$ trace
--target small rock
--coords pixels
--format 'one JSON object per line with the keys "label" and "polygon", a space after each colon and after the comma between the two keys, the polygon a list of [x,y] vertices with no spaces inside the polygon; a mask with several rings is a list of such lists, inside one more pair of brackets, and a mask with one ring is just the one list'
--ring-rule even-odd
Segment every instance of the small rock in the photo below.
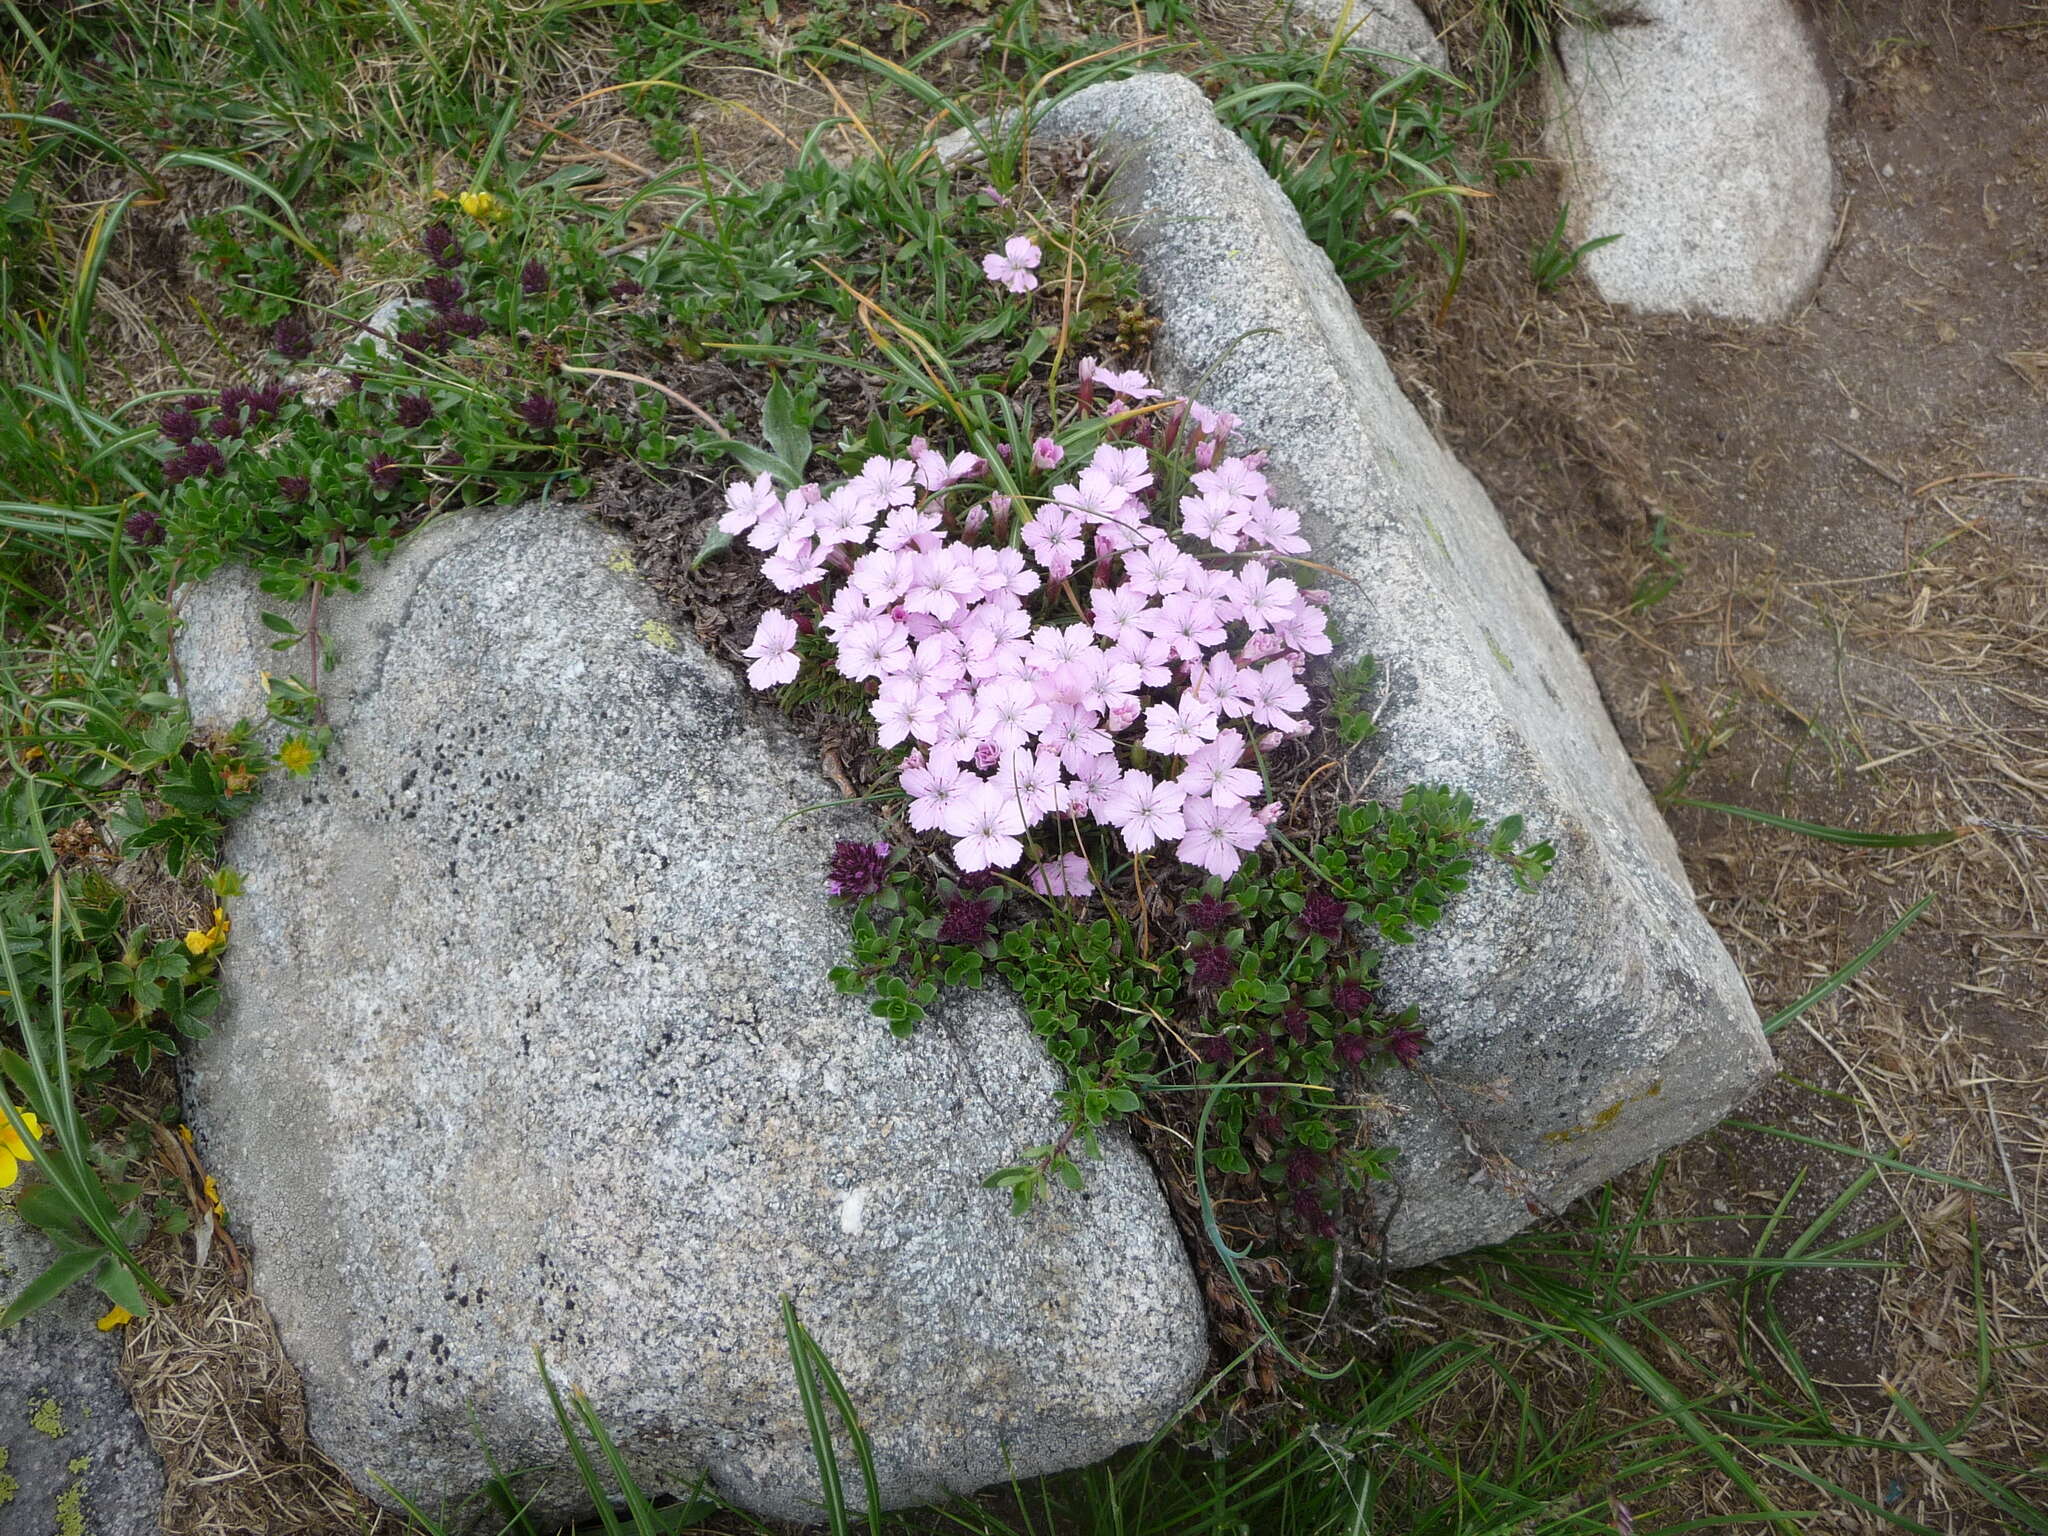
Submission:
{"label": "small rock", "polygon": [[[0,1536],[55,1536],[67,1532],[104,1536],[158,1536],[164,1483],[162,1467],[116,1375],[118,1337],[98,1330],[95,1323],[108,1304],[83,1281],[0,1336]],[[49,1264],[55,1252],[43,1237],[20,1220],[10,1204],[0,1203],[0,1296],[10,1298]]]}
{"label": "small rock", "polygon": [[1372,788],[1389,799],[1416,781],[1467,789],[1486,816],[1525,815],[1529,836],[1557,846],[1556,869],[1534,894],[1520,892],[1498,861],[1484,860],[1439,927],[1386,959],[1387,994],[1420,1005],[1432,1044],[1422,1063],[1436,1084],[1396,1071],[1375,1085],[1397,1108],[1384,1134],[1401,1152],[1387,1252],[1409,1265],[1502,1239],[1634,1164],[1712,1126],[1760,1083],[1771,1059],[1743,980],[1696,906],[1673,840],[1613,728],[1589,670],[1478,482],[1437,441],[1401,391],[1324,254],[1310,242],[1285,195],[1185,77],[1151,73],[1081,91],[1057,104],[1036,131],[1094,139],[1114,171],[1108,196],[1142,271],[1155,317],[1157,382],[1242,417],[1241,443],[1268,449],[1276,499],[1301,510],[1314,558],[1331,568],[1332,615],[1349,652],[1376,656],[1386,690]]}
{"label": "small rock", "polygon": [[[335,660],[321,675],[335,745],[307,781],[274,781],[232,833],[225,858],[244,878],[214,1034],[185,1059],[187,1108],[307,1395],[313,1437],[369,1492],[375,1475],[434,1503],[473,1495],[487,1475],[478,1432],[503,1465],[541,1469],[540,1512],[567,1515],[583,1502],[532,1357],[539,1346],[559,1383],[582,1385],[649,1491],[685,1492],[702,1473],[746,1508],[786,1519],[813,1513],[818,1489],[778,1306],[789,1295],[858,1405],[891,1506],[1085,1463],[1150,1435],[1178,1409],[1208,1360],[1202,1303],[1151,1168],[1124,1138],[1109,1138],[1083,1195],[1062,1195],[1020,1220],[982,1178],[1055,1134],[1054,1069],[1012,999],[994,990],[947,997],[909,1041],[829,983],[848,936],[821,883],[835,838],[874,838],[875,826],[846,808],[796,815],[837,799],[806,744],[661,612],[620,543],[573,510],[532,507],[432,523],[319,616]],[[231,572],[181,596],[181,669],[200,725],[262,718],[261,674],[295,664],[270,650],[254,579]]]}
{"label": "small rock", "polygon": [[1338,37],[1344,45],[1382,55],[1378,66],[1390,72],[1400,72],[1405,66],[1401,61],[1418,61],[1440,71],[1449,68],[1445,46],[1414,0],[1295,0],[1287,14],[1299,24],[1315,26],[1324,33]]}
{"label": "small rock", "polygon": [[1833,172],[1827,137],[1830,98],[1814,48],[1790,0],[1633,0],[1609,25],[1565,26],[1558,35],[1559,68],[1550,78],[1550,148],[1564,165],[1563,192],[1573,244],[1613,233],[1623,238],[1587,254],[1581,267],[1606,300],[1647,310],[1709,314],[1738,320],[1771,321],[1789,317],[1811,294],[1827,257],[1834,227]]}

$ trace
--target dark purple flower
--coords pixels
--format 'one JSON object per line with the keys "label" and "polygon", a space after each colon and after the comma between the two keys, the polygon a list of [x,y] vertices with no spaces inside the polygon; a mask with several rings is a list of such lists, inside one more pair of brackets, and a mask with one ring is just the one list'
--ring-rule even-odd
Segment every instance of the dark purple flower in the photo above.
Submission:
{"label": "dark purple flower", "polygon": [[453,310],[460,304],[466,290],[461,278],[443,273],[426,277],[421,286],[421,295],[438,311],[445,313]]}
{"label": "dark purple flower", "polygon": [[1312,1038],[1311,1017],[1307,1010],[1297,1004],[1286,1009],[1280,1017],[1279,1022],[1296,1044],[1306,1046]]}
{"label": "dark purple flower", "polygon": [[558,424],[560,415],[558,403],[546,394],[535,393],[513,405],[513,412],[535,433],[551,432]]}
{"label": "dark purple flower", "polygon": [[164,542],[165,535],[156,511],[144,508],[131,513],[124,521],[124,529],[128,537],[138,545],[153,546]]}
{"label": "dark purple flower", "polygon": [[1324,1207],[1321,1197],[1311,1190],[1301,1189],[1294,1194],[1291,1201],[1293,1212],[1320,1238],[1333,1239],[1338,1235],[1335,1221]]}
{"label": "dark purple flower", "polygon": [[1348,1033],[1338,1037],[1334,1043],[1334,1052],[1340,1063],[1347,1067],[1356,1067],[1364,1060],[1370,1049],[1370,1043],[1364,1035],[1356,1033]]}
{"label": "dark purple flower", "polygon": [[427,423],[433,416],[432,402],[425,396],[420,394],[400,395],[395,402],[394,415],[400,426],[407,429],[417,428]]}
{"label": "dark purple flower", "polygon": [[1331,1006],[1345,1018],[1358,1018],[1371,1007],[1372,995],[1370,991],[1352,980],[1339,983],[1331,989]]}
{"label": "dark purple flower", "polygon": [[1181,907],[1182,918],[1192,931],[1213,932],[1224,927],[1238,912],[1233,902],[1205,895]]}
{"label": "dark purple flower", "polygon": [[611,286],[609,291],[612,298],[622,303],[642,295],[645,291],[641,284],[627,278],[621,278]]}
{"label": "dark purple flower", "polygon": [[57,98],[43,108],[42,115],[62,122],[74,124],[80,122],[80,114],[75,105],[63,98]]}
{"label": "dark purple flower", "polygon": [[210,394],[196,393],[183,396],[178,403],[180,408],[196,413],[210,408],[213,403],[213,398]]}
{"label": "dark purple flower", "polygon": [[[993,870],[981,870],[961,875],[956,883],[961,890],[972,893],[976,893],[989,889],[998,883],[1000,878]],[[800,617],[798,621],[800,632],[809,633],[808,618]]]}
{"label": "dark purple flower", "polygon": [[980,900],[956,899],[945,903],[944,916],[937,935],[939,943],[971,946],[978,945],[986,939],[991,912],[990,906]]}
{"label": "dark purple flower", "polygon": [[1232,1045],[1228,1038],[1222,1035],[1199,1036],[1193,1048],[1200,1059],[1215,1066],[1230,1062],[1235,1053]]}
{"label": "dark purple flower", "polygon": [[889,866],[890,845],[884,841],[869,843],[841,840],[836,843],[829,867],[826,888],[833,895],[845,898],[857,898],[876,894],[882,890]]}
{"label": "dark purple flower", "polygon": [[157,419],[160,432],[170,442],[183,446],[192,442],[201,432],[201,423],[194,412],[181,405],[165,408],[159,412]]}
{"label": "dark purple flower", "polygon": [[389,455],[379,452],[371,455],[364,461],[364,471],[376,488],[386,490],[396,487],[402,475],[402,469],[398,461]]}
{"label": "dark purple flower", "polygon": [[1268,1141],[1276,1141],[1285,1133],[1285,1123],[1278,1114],[1270,1110],[1266,1110],[1255,1116],[1251,1123],[1254,1132]]}
{"label": "dark purple flower", "polygon": [[188,478],[223,473],[226,466],[225,455],[213,443],[196,441],[164,463],[165,483],[172,486]]}
{"label": "dark purple flower", "polygon": [[544,294],[548,287],[548,273],[544,265],[536,258],[529,258],[522,267],[520,275],[520,286],[523,295],[533,297]]}
{"label": "dark purple flower", "polygon": [[293,392],[290,387],[275,379],[266,381],[259,386],[246,392],[246,402],[252,422],[258,418],[267,419],[275,416]]}
{"label": "dark purple flower", "polygon": [[488,324],[482,316],[470,311],[455,310],[437,318],[437,324],[449,334],[473,339],[488,329]]}
{"label": "dark purple flower", "polygon": [[445,224],[437,222],[424,229],[421,238],[421,246],[426,255],[442,268],[451,268],[460,264],[464,256],[460,243]]}
{"label": "dark purple flower", "polygon": [[465,461],[461,453],[453,448],[446,449],[433,461],[436,467],[451,468],[461,467]]}
{"label": "dark purple flower", "polygon": [[1296,920],[1303,933],[1331,940],[1338,939],[1342,935],[1345,913],[1344,904],[1325,892],[1317,891],[1308,895]]}
{"label": "dark purple flower", "polygon": [[300,361],[310,356],[313,348],[312,334],[303,321],[295,315],[289,315],[276,322],[271,331],[271,345],[274,350],[289,361]]}
{"label": "dark purple flower", "polygon": [[1403,1066],[1413,1070],[1427,1045],[1426,1037],[1423,1032],[1407,1025],[1397,1025],[1379,1042]]}
{"label": "dark purple flower", "polygon": [[1192,951],[1194,984],[1199,988],[1206,990],[1220,990],[1230,984],[1236,977],[1236,961],[1230,951],[1220,944],[1208,944]]}
{"label": "dark purple flower", "polygon": [[1326,1160],[1322,1154],[1306,1150],[1295,1151],[1288,1159],[1286,1166],[1286,1181],[1289,1186],[1298,1190],[1310,1188],[1323,1177]]}
{"label": "dark purple flower", "polygon": [[281,475],[277,481],[277,487],[286,500],[293,504],[301,504],[310,498],[311,486],[308,478],[296,475]]}

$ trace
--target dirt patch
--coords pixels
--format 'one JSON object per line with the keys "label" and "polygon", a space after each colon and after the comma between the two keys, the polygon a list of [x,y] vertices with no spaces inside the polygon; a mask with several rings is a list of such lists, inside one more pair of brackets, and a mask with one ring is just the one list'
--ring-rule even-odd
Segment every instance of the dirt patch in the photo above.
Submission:
{"label": "dirt patch", "polygon": [[[1767,1013],[1794,1001],[1872,942],[1923,894],[1935,898],[1916,928],[1863,977],[1779,1034],[1780,1080],[1743,1118],[1784,1134],[1727,1129],[1673,1154],[1652,1205],[1675,1252],[1776,1251],[1823,1218],[1820,1246],[1890,1222],[1863,1250],[1902,1268],[1796,1275],[1773,1298],[1789,1337],[1841,1424],[1886,1439],[1903,1432],[1887,1384],[1940,1425],[1970,1410],[1979,1328],[2001,1354],[2004,1387],[1970,1437],[1979,1454],[2024,1465],[2040,1461],[2048,1419],[2048,1367],[2029,1345],[2048,1294],[2043,982],[2048,976],[2048,436],[2041,360],[2048,328],[2048,20],[2017,0],[1828,7],[1816,20],[1837,82],[1838,237],[1813,302],[1789,324],[1765,329],[1615,311],[1576,278],[1547,296],[1530,279],[1529,256],[1555,219],[1556,177],[1542,164],[1475,212],[1477,254],[1447,317],[1363,311],[1419,406],[1489,491],[1579,639],[1651,790],[1762,809],[1835,826],[1890,832],[1958,828],[1964,839],[1937,850],[1851,849],[1689,808],[1671,816],[1698,893]],[[1835,1472],[1867,1498],[1943,1529],[1988,1530],[1966,1494],[1926,1468],[1865,1460]],[[1678,1330],[1703,1370],[1738,1367],[1739,1329],[1704,1305]],[[1872,1166],[1863,1153],[1894,1157],[2003,1194],[1999,1199],[1885,1168],[1838,1212],[1835,1200]],[[1514,142],[1538,143],[1534,87],[1509,108]],[[1868,1514],[1843,1509],[1833,1530],[1879,1529]]]}

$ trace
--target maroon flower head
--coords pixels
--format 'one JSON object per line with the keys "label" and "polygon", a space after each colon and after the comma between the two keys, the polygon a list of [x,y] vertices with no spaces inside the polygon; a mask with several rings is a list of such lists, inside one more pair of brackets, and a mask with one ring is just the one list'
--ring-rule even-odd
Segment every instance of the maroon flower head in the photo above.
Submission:
{"label": "maroon flower head", "polygon": [[610,286],[610,295],[614,300],[622,303],[642,295],[645,291],[642,285],[628,278],[622,278]]}
{"label": "maroon flower head", "polygon": [[182,405],[166,407],[159,412],[157,418],[159,429],[165,439],[181,446],[188,445],[200,434],[201,424],[196,414]]}
{"label": "maroon flower head", "polygon": [[972,946],[980,944],[987,938],[991,909],[986,902],[968,899],[956,899],[945,903],[944,916],[937,935],[939,943]]}
{"label": "maroon flower head", "polygon": [[417,428],[427,423],[433,416],[432,402],[422,394],[408,394],[397,397],[394,408],[394,415],[400,426],[409,429]]}
{"label": "maroon flower head", "polygon": [[1192,931],[1213,932],[1225,927],[1237,914],[1235,904],[1227,900],[1205,895],[1181,907],[1182,918]]}
{"label": "maroon flower head", "polygon": [[513,405],[514,413],[535,433],[544,433],[553,430],[559,422],[560,411],[557,402],[545,394],[535,393]]}
{"label": "maroon flower head", "polygon": [[1235,1052],[1228,1038],[1220,1034],[1200,1037],[1196,1040],[1194,1048],[1199,1058],[1212,1065],[1226,1064],[1233,1059]]}
{"label": "maroon flower head", "polygon": [[424,230],[421,237],[421,246],[426,255],[442,268],[451,268],[459,264],[463,258],[461,245],[445,223],[436,222]]}
{"label": "maroon flower head", "polygon": [[310,480],[306,477],[295,475],[281,475],[277,481],[277,487],[288,503],[301,504],[309,499],[311,492]]}
{"label": "maroon flower head", "polygon": [[1317,891],[1308,895],[1296,920],[1303,933],[1331,940],[1337,939],[1342,935],[1345,912],[1344,904],[1325,892]]}
{"label": "maroon flower head", "polygon": [[1373,996],[1369,990],[1353,981],[1344,981],[1331,988],[1331,1005],[1337,1012],[1347,1018],[1358,1018],[1370,1008]]}
{"label": "maroon flower head", "polygon": [[[972,893],[976,893],[989,889],[998,883],[999,877],[993,870],[981,870],[961,875],[956,883],[961,890]],[[804,632],[809,632],[807,619],[799,618],[799,628]]]}
{"label": "maroon flower head", "polygon": [[276,322],[271,331],[271,347],[288,361],[300,361],[312,355],[313,336],[303,321],[294,315],[289,315]]}
{"label": "maroon flower head", "polygon": [[147,546],[160,545],[166,536],[155,511],[145,508],[131,513],[124,521],[124,529],[128,537],[137,544]]}
{"label": "maroon flower head", "polygon": [[1326,1160],[1322,1154],[1306,1150],[1295,1151],[1288,1159],[1285,1172],[1287,1185],[1299,1190],[1309,1188],[1317,1183],[1323,1176]]}
{"label": "maroon flower head", "polygon": [[482,316],[470,311],[455,310],[437,318],[437,322],[448,334],[474,339],[488,329],[488,325]]}
{"label": "maroon flower head", "polygon": [[890,845],[885,840],[869,843],[841,840],[836,843],[829,867],[826,888],[833,895],[845,898],[855,898],[877,894],[882,889],[889,866]]}
{"label": "maroon flower head", "polygon": [[364,462],[364,471],[375,487],[381,490],[387,490],[397,486],[402,475],[402,469],[398,461],[389,455],[379,452],[371,455]]}
{"label": "maroon flower head", "polygon": [[1203,990],[1220,991],[1235,979],[1237,967],[1235,959],[1229,950],[1220,944],[1208,944],[1192,951],[1194,983]]}
{"label": "maroon flower head", "polygon": [[1311,1019],[1307,1009],[1295,1004],[1286,1009],[1280,1017],[1280,1024],[1297,1045],[1307,1045],[1312,1037]]}
{"label": "maroon flower head", "polygon": [[544,265],[536,258],[529,258],[522,267],[520,275],[520,285],[522,294],[529,297],[539,296],[546,292],[548,287],[548,274]]}
{"label": "maroon flower head", "polygon": [[449,344],[444,330],[437,328],[408,328],[397,333],[395,340],[401,351],[421,355],[444,352]]}
{"label": "maroon flower head", "polygon": [[465,286],[460,278],[444,273],[437,273],[426,278],[421,285],[421,296],[438,311],[446,313],[455,309],[460,303],[466,291]]}
{"label": "maroon flower head", "polygon": [[226,468],[225,456],[218,447],[209,442],[196,441],[164,463],[165,485],[175,485],[188,478],[221,474]]}
{"label": "maroon flower head", "polygon": [[293,393],[290,387],[278,380],[273,379],[245,392],[245,402],[252,420],[273,418]]}
{"label": "maroon flower head", "polygon": [[1269,1141],[1276,1141],[1285,1133],[1285,1123],[1278,1114],[1270,1110],[1265,1110],[1256,1115],[1251,1122],[1254,1132]]}
{"label": "maroon flower head", "polygon": [[80,122],[80,114],[75,105],[63,98],[57,98],[43,108],[42,115],[62,122],[74,124]]}
{"label": "maroon flower head", "polygon": [[1426,1036],[1421,1031],[1405,1025],[1396,1025],[1380,1042],[1403,1067],[1414,1069],[1427,1045]]}
{"label": "maroon flower head", "polygon": [[1334,1043],[1334,1052],[1340,1063],[1347,1067],[1357,1067],[1369,1053],[1370,1043],[1365,1036],[1357,1033],[1348,1033],[1338,1037]]}

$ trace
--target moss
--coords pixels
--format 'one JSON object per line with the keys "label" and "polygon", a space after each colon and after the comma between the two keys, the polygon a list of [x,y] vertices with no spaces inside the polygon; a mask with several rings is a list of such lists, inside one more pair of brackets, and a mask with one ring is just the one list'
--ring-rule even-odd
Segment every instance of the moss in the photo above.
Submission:
{"label": "moss", "polygon": [[88,1456],[81,1456],[72,1459],[67,1465],[67,1469],[73,1476],[80,1476],[89,1471],[92,1465],[92,1458]]}
{"label": "moss", "polygon": [[45,1400],[31,1411],[29,1421],[32,1428],[54,1440],[65,1433],[61,1407],[55,1398]]}
{"label": "moss", "polygon": [[668,626],[652,619],[644,620],[641,629],[642,638],[650,645],[665,652],[675,652],[678,643],[674,631]]}
{"label": "moss", "polygon": [[3,1508],[14,1500],[19,1490],[19,1480],[5,1471],[10,1457],[10,1451],[6,1446],[0,1446],[0,1508]]}

